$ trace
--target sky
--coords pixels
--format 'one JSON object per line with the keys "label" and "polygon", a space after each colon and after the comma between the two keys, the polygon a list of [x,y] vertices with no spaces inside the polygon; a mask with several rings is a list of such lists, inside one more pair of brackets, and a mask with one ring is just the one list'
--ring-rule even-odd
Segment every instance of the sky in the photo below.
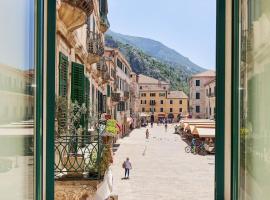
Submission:
{"label": "sky", "polygon": [[184,56],[188,57],[192,61],[202,67],[209,69],[215,69],[215,48],[216,26],[216,0],[133,0],[108,0],[109,4],[109,20],[111,25],[110,29],[113,31],[124,34],[144,37],[156,40],[161,42],[167,46],[176,50]]}

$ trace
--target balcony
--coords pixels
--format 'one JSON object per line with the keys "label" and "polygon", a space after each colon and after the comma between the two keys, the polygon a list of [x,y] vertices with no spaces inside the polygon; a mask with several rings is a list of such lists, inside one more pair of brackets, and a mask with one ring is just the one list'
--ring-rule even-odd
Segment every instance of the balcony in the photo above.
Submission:
{"label": "balcony", "polygon": [[100,16],[100,30],[103,34],[104,33],[109,29],[110,25],[109,21],[107,17],[107,14],[104,14]]}
{"label": "balcony", "polygon": [[111,80],[116,80],[117,76],[116,78],[117,74],[116,76],[116,70],[112,69],[111,72]]}
{"label": "balcony", "polygon": [[111,98],[113,102],[119,102],[121,100],[121,96],[120,93],[111,93]]}
{"label": "balcony", "polygon": [[130,96],[130,92],[128,91],[124,91],[124,99],[127,100]]}
{"label": "balcony", "polygon": [[150,106],[155,106],[156,104],[156,102],[151,102],[150,100]]}
{"label": "balcony", "polygon": [[88,16],[90,16],[93,11],[94,7],[93,0],[62,0],[61,5],[58,12],[60,19],[64,22],[66,26],[68,31],[72,31],[71,32],[80,27],[84,25],[86,21]]}
{"label": "balcony", "polygon": [[102,33],[104,33],[109,29],[110,25],[107,17],[108,11],[108,4],[107,0],[101,0],[100,3],[100,29]]}
{"label": "balcony", "polygon": [[105,56],[104,58],[103,56],[97,64],[98,75],[102,78],[102,82],[105,83],[109,81],[110,80],[109,67],[107,65]]}
{"label": "balcony", "polygon": [[60,136],[55,139],[55,163],[54,167],[55,177],[56,180],[71,179],[97,180],[101,179],[104,174],[102,174],[101,162],[104,148],[104,146],[97,136],[97,138],[92,137],[88,135],[83,136]]}
{"label": "balcony", "polygon": [[55,157],[54,171],[55,183],[55,200],[70,199],[84,199],[85,194],[89,195],[93,198],[98,186],[103,179],[105,172],[113,161],[112,148],[110,141],[112,140],[112,138],[102,137],[104,129],[96,136],[84,135],[77,136],[73,135],[61,136],[55,138],[55,143],[54,147]]}
{"label": "balcony", "polygon": [[211,97],[215,97],[215,93],[208,93],[208,95],[206,96]]}
{"label": "balcony", "polygon": [[100,59],[101,55],[102,57],[104,53],[104,44],[102,39],[102,35],[89,30],[87,30],[87,50],[89,55],[88,56],[88,61],[90,64],[97,63]]}

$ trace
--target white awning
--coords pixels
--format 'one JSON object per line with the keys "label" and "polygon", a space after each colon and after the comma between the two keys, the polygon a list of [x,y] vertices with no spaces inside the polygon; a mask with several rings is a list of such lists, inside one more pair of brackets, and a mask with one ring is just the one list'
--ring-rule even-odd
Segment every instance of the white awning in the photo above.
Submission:
{"label": "white awning", "polygon": [[204,138],[208,137],[213,138],[215,137],[215,128],[196,128],[197,132],[199,136],[200,137]]}
{"label": "white awning", "polygon": [[149,117],[150,115],[146,113],[142,113],[141,112],[140,117]]}

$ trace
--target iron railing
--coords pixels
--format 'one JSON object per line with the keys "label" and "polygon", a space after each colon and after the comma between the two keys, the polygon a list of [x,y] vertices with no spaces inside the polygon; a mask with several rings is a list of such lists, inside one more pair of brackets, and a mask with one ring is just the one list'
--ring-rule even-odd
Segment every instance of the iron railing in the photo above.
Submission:
{"label": "iron railing", "polygon": [[114,91],[111,95],[112,101],[115,102],[119,102],[121,99],[121,94],[120,93],[116,93]]}
{"label": "iron railing", "polygon": [[87,49],[88,53],[99,56],[102,56],[104,53],[104,46],[102,38],[102,35],[98,33],[92,32],[94,31],[87,30]]}
{"label": "iron railing", "polygon": [[102,153],[104,147],[101,140],[99,135],[97,136],[83,135],[79,136],[61,136],[56,138],[55,141],[54,152],[55,150],[55,166],[54,164],[55,179],[102,179],[101,169],[101,165]]}
{"label": "iron railing", "polygon": [[67,3],[84,11],[87,16],[90,16],[92,14],[94,7],[94,5],[93,0],[61,0],[66,3]]}

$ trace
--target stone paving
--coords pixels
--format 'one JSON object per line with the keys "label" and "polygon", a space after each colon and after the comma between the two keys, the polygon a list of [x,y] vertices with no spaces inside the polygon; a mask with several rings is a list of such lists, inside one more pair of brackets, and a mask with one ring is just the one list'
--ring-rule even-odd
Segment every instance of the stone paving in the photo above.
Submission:
{"label": "stone paving", "polygon": [[[114,188],[113,194],[118,194],[120,200],[210,200],[214,199],[214,155],[202,156],[185,153],[184,149],[187,144],[181,140],[179,135],[173,134],[174,130],[174,125],[169,125],[166,133],[163,125],[156,126],[149,128],[150,134],[150,139],[146,141],[145,136],[146,128],[136,129],[129,136],[117,141],[120,145],[117,151],[115,152],[114,163],[112,168],[114,177]],[[123,180],[124,172],[122,168],[122,164],[126,157],[129,157],[133,168],[131,172],[129,180]]]}

